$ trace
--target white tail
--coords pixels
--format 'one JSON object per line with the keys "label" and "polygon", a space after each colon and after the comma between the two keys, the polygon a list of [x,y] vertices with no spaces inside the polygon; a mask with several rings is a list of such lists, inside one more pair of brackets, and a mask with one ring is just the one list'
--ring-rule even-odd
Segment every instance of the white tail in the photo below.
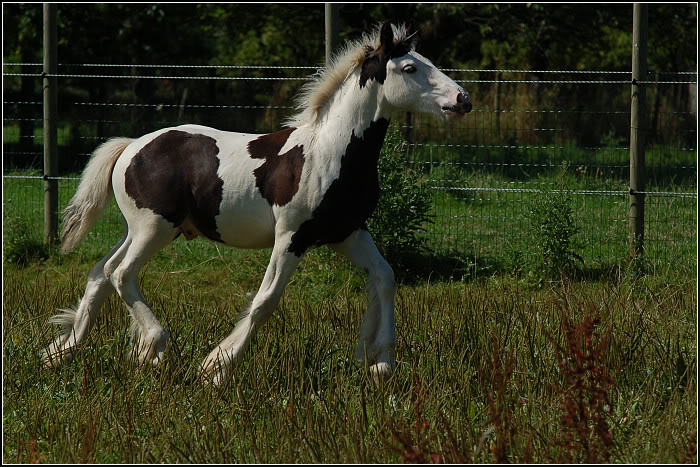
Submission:
{"label": "white tail", "polygon": [[121,154],[133,140],[128,138],[112,138],[97,148],[94,152],[82,175],[77,191],[65,209],[63,215],[63,228],[61,242],[61,252],[65,254],[70,252],[82,239],[95,224],[99,216],[106,207],[112,196],[112,186],[111,179],[113,167]]}

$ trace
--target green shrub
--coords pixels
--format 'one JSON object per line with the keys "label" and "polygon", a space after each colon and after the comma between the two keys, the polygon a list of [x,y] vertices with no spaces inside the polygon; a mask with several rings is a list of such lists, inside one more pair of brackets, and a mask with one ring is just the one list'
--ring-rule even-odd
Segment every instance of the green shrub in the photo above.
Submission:
{"label": "green shrub", "polygon": [[426,250],[425,239],[420,235],[425,224],[431,221],[432,198],[429,186],[423,181],[419,173],[407,167],[405,162],[406,144],[401,135],[398,127],[392,126],[388,132],[378,162],[380,197],[377,207],[368,221],[368,228],[380,250],[387,256],[395,256],[403,252],[420,252]]}
{"label": "green shrub", "polygon": [[539,281],[557,279],[562,274],[575,274],[583,263],[583,257],[576,251],[583,247],[578,237],[580,230],[574,219],[575,215],[571,191],[565,177],[566,165],[564,165],[560,174],[553,185],[543,189],[528,202],[527,211],[530,221],[533,253],[529,262],[529,273]]}
{"label": "green shrub", "polygon": [[47,259],[50,255],[50,247],[44,244],[37,238],[37,234],[33,231],[27,219],[21,216],[13,216],[5,219],[3,233],[3,263],[24,266],[34,261]]}

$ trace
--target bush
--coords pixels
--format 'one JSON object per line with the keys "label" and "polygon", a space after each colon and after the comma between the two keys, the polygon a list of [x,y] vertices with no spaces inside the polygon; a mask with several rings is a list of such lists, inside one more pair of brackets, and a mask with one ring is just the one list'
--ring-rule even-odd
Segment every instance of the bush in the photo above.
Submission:
{"label": "bush", "polygon": [[380,250],[386,256],[392,257],[404,252],[421,252],[426,250],[425,239],[421,234],[424,224],[431,221],[432,196],[429,187],[421,178],[419,173],[407,167],[405,162],[406,144],[401,135],[398,127],[392,126],[388,132],[378,162],[380,197],[377,207],[367,223],[368,228]]}
{"label": "bush", "polygon": [[529,202],[527,211],[531,225],[531,235],[533,239],[533,249],[534,253],[529,264],[530,273],[539,281],[559,278],[561,274],[571,274],[577,272],[584,259],[577,251],[582,245],[577,237],[580,230],[574,220],[573,200],[569,186],[565,178],[566,166],[565,164],[554,186],[542,190]]}
{"label": "bush", "polygon": [[27,219],[21,216],[15,216],[6,218],[4,223],[3,242],[3,262],[9,264],[14,264],[22,266],[26,265],[34,261],[47,259],[50,255],[50,247],[42,243],[41,241],[32,230]]}

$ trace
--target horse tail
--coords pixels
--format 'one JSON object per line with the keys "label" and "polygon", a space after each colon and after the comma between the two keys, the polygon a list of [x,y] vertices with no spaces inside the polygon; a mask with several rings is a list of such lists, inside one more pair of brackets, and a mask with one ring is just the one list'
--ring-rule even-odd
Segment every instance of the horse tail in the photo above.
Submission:
{"label": "horse tail", "polygon": [[94,225],[112,197],[112,173],[115,163],[126,148],[134,140],[129,138],[112,138],[104,143],[95,150],[82,174],[77,191],[63,212],[63,227],[61,241],[61,253],[65,254],[71,252]]}

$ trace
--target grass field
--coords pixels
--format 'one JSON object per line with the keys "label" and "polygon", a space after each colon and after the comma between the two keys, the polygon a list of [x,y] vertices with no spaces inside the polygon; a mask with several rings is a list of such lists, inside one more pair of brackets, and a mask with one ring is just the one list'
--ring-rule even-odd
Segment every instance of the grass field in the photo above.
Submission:
{"label": "grass field", "polygon": [[[177,463],[436,462],[555,462],[674,463],[695,460],[697,444],[697,281],[687,270],[674,277],[616,275],[603,281],[554,282],[537,289],[515,277],[501,274],[476,280],[401,284],[396,301],[398,366],[395,375],[383,387],[376,387],[365,370],[352,360],[352,350],[365,304],[364,277],[344,260],[323,249],[311,253],[296,272],[275,315],[252,342],[251,349],[229,389],[221,391],[201,385],[196,378],[199,363],[220,339],[229,333],[237,315],[261,280],[267,260],[266,251],[241,251],[184,262],[177,246],[168,247],[154,260],[141,276],[145,296],[171,334],[172,359],[156,370],[137,368],[128,360],[128,317],[123,303],[111,297],[97,325],[72,364],[54,371],[41,368],[37,354],[57,330],[45,322],[58,308],[78,301],[91,263],[77,254],[4,269],[3,320],[3,462]],[[596,326],[575,326],[596,317]]]}

